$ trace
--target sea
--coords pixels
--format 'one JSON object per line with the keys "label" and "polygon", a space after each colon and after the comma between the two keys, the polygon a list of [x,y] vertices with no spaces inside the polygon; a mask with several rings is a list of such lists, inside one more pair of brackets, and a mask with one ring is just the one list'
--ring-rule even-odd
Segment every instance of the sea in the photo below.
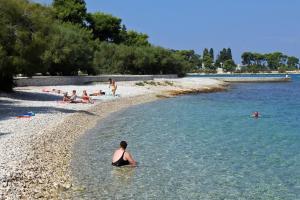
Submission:
{"label": "sea", "polygon": [[[288,200],[300,199],[300,75],[291,75],[293,81],[278,83],[239,83],[231,84],[227,91],[214,93],[206,93],[180,96],[134,106],[113,114],[98,123],[96,127],[90,130],[78,140],[73,149],[72,171],[74,181],[71,195],[73,199],[210,199],[222,200],[229,199],[250,200],[265,200],[269,199]],[[127,149],[138,162],[138,168],[124,167],[119,168],[111,166],[112,153],[117,149],[121,140],[125,140],[129,143]],[[260,117],[255,119],[251,116],[254,111],[260,112]]]}

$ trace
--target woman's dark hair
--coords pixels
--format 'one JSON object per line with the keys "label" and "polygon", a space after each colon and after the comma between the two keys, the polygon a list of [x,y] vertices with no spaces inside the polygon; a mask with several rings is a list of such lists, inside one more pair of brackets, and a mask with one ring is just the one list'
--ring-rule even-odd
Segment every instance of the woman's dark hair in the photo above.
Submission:
{"label": "woman's dark hair", "polygon": [[112,82],[112,79],[110,78],[107,80],[110,82]]}
{"label": "woman's dark hair", "polygon": [[127,142],[126,141],[122,141],[121,140],[120,145],[123,149],[126,149],[127,145]]}

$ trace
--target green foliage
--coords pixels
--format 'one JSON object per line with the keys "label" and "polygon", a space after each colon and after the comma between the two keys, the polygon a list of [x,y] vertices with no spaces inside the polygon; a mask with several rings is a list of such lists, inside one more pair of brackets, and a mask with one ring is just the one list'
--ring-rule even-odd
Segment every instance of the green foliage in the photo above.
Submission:
{"label": "green foliage", "polygon": [[203,57],[207,57],[211,55],[210,54],[207,48],[206,47],[203,51]]}
{"label": "green foliage", "polygon": [[167,81],[160,82],[158,81],[159,82],[151,81],[142,81],[144,82],[139,82],[135,83],[135,85],[140,86],[150,85],[153,86],[173,86],[174,84],[173,82]]}
{"label": "green foliage", "polygon": [[211,69],[215,69],[215,66],[213,66],[213,61],[212,57],[208,54],[204,55],[203,58],[202,62],[203,62],[205,68]]}
{"label": "green foliage", "polygon": [[[89,14],[88,20],[90,25],[89,26],[93,32],[94,36],[94,38],[98,39],[101,41],[114,42],[119,43],[125,39],[120,36],[121,32],[122,33],[121,21],[123,21],[121,19],[113,16],[112,15],[99,12],[95,13]],[[122,28],[125,29],[125,27]]]}
{"label": "green foliage", "polygon": [[247,71],[251,73],[257,73],[262,69],[258,66],[254,65],[251,65],[247,67]]}
{"label": "green foliage", "polygon": [[53,3],[53,7],[55,11],[56,15],[58,19],[64,22],[68,22],[81,25],[82,26],[84,26],[86,22],[87,18],[87,12],[86,5],[84,0],[54,0]]}
{"label": "green foliage", "polygon": [[274,70],[285,71],[289,68],[291,69],[295,69],[299,63],[299,59],[295,57],[290,57],[280,52],[269,53],[267,54],[263,54],[248,52],[244,52],[241,57],[242,57],[242,63],[247,66],[251,69],[254,68],[250,66],[256,66],[255,71],[257,69],[261,71],[267,71]]}
{"label": "green foliage", "polygon": [[127,31],[127,33],[125,33],[123,37],[124,41],[121,43],[130,46],[150,46],[150,43],[148,41],[148,35],[146,34],[140,33],[133,31]]}
{"label": "green foliage", "polygon": [[203,52],[203,56],[202,63],[206,69],[212,70],[216,70],[216,68],[213,64],[214,60],[214,53],[212,47],[209,52],[207,48],[205,48]]}
{"label": "green foliage", "polygon": [[140,86],[145,86],[145,83],[143,82],[138,82],[136,83],[135,84],[135,85]]}
{"label": "green foliage", "polygon": [[173,82],[168,81],[164,81],[165,84],[171,86],[175,85],[174,84]]}
{"label": "green foliage", "polygon": [[54,33],[48,45],[49,45],[43,56],[44,61],[45,65],[49,67],[48,72],[53,75],[77,75],[78,70],[89,73],[94,73],[92,66],[93,53],[94,49],[94,44],[92,40],[92,33],[88,30],[77,25],[66,23],[59,24],[57,23],[54,28]]}
{"label": "green foliage", "polygon": [[278,72],[281,73],[285,73],[288,69],[288,67],[286,66],[281,66],[278,68]]}
{"label": "green foliage", "polygon": [[220,52],[218,56],[217,55],[217,60],[216,62],[225,64],[223,63],[227,60],[232,60],[232,56],[231,49],[229,48],[225,49],[227,48],[223,48]]}
{"label": "green foliage", "polygon": [[15,74],[20,73],[30,76],[37,72],[44,72],[47,70],[43,63],[42,56],[47,46],[47,44],[50,38],[50,31],[51,27],[48,23],[52,21],[52,15],[51,10],[45,8],[37,4],[31,4],[24,0],[12,0],[10,1],[0,0],[0,27],[1,25],[0,34],[0,52],[1,56],[0,61],[1,64],[0,69],[1,84],[0,89],[7,90],[12,87],[12,79]]}
{"label": "green foliage", "polygon": [[199,68],[202,64],[201,56],[197,54],[196,54],[194,50],[175,50],[174,52],[184,59],[187,63],[187,68],[190,70],[195,70]]}
{"label": "green foliage", "polygon": [[210,48],[209,53],[209,54],[213,61],[214,61],[214,52],[213,48]]}
{"label": "green foliage", "polygon": [[284,55],[280,52],[273,52],[275,53],[266,54],[264,55],[266,60],[268,64],[268,67],[271,69],[277,69],[282,66],[285,65],[286,59],[287,61],[287,56]]}
{"label": "green foliage", "polygon": [[144,81],[144,83],[149,85],[156,86],[158,85],[158,83],[154,81]]}
{"label": "green foliage", "polygon": [[288,67],[292,69],[298,68],[297,67],[299,64],[299,59],[293,56],[289,57],[288,56],[287,65]]}
{"label": "green foliage", "polygon": [[98,73],[110,73],[133,74],[168,74],[175,73],[179,75],[182,75],[189,70],[188,69],[189,64],[182,55],[160,47],[146,46],[134,46],[118,45],[110,43],[104,42],[98,43],[97,49],[95,53],[93,64],[96,69]]}
{"label": "green foliage", "polygon": [[224,66],[223,67],[224,71],[228,72],[232,72],[235,71],[236,65],[232,59],[228,60],[227,59],[224,63]]}

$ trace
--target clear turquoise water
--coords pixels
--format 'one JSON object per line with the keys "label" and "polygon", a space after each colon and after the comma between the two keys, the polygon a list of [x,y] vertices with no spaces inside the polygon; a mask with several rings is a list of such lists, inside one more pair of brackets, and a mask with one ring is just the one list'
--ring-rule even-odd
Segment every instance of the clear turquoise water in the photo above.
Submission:
{"label": "clear turquoise water", "polygon": [[[73,199],[248,199],[286,199],[291,200],[300,199],[300,76],[293,76],[293,83],[233,84],[229,91],[225,92],[184,96],[162,100],[134,107],[114,114],[100,123],[86,135],[80,139],[74,147],[74,157],[72,163],[75,188],[81,187],[80,191],[73,192]],[[121,140],[128,140],[128,149],[139,163],[139,168],[115,168],[111,166],[111,156]],[[262,117],[258,119],[251,118],[250,114],[254,111],[262,112]]]}

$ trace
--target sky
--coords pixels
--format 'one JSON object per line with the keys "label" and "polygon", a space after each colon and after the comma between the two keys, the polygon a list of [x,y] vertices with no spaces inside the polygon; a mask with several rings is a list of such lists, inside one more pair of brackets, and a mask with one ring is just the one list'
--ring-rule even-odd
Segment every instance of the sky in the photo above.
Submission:
{"label": "sky", "polygon": [[[151,43],[155,45],[173,49],[191,49],[196,51],[197,53],[202,54],[204,48],[213,48],[216,56],[222,48],[231,48],[234,58],[237,63],[241,62],[240,56],[243,52],[248,51],[263,53],[268,53],[276,51],[282,52],[286,55],[300,57],[300,28],[299,24],[300,14],[300,0],[159,0],[86,0],[88,12],[95,12],[99,11],[111,14],[122,19],[122,23],[126,25],[127,29],[133,30],[147,34]],[[52,0],[33,0],[45,4],[51,4]]]}

